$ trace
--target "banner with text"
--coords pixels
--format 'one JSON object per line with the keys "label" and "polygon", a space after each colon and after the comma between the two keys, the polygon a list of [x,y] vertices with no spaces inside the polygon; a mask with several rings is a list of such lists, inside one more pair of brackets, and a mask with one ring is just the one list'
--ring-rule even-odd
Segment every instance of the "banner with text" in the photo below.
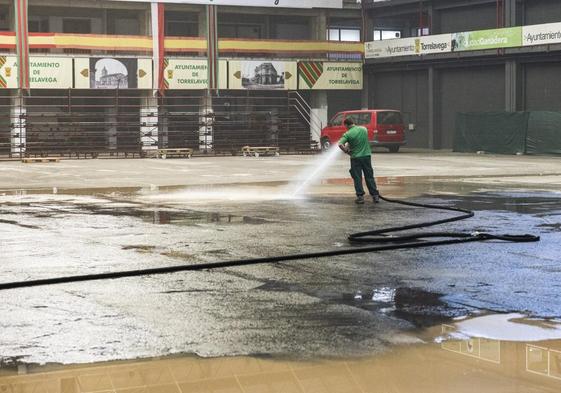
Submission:
{"label": "banner with text", "polygon": [[112,1],[131,2],[151,2],[171,4],[191,4],[214,5],[239,6],[274,7],[295,8],[343,8],[343,0],[249,0],[251,1],[245,0],[114,0]]}
{"label": "banner with text", "polygon": [[365,58],[382,58],[413,55],[420,55],[451,52],[452,34],[442,34],[439,35],[416,37],[368,42],[365,45]]}
{"label": "banner with text", "polygon": [[524,46],[543,45],[561,43],[561,23],[553,23],[549,24],[535,25],[529,26],[525,26],[522,28],[523,44]]}
{"label": "banner with text", "polygon": [[415,38],[406,38],[402,39],[383,40],[368,42],[365,45],[365,58],[383,58],[403,56],[414,55],[416,54],[415,49]]}
{"label": "banner with text", "polygon": [[[164,84],[166,89],[183,89],[187,90],[208,89],[208,64],[207,60],[178,58],[174,59],[170,58],[166,58],[164,62]],[[227,89],[227,61],[223,60],[219,60],[219,89]]]}
{"label": "banner with text", "polygon": [[362,63],[334,62],[306,61],[298,63],[298,74],[299,76],[298,89],[303,90],[337,90],[341,89],[348,90],[361,90],[363,86]]}
{"label": "banner with text", "polygon": [[240,61],[228,61],[229,75],[229,89],[235,89],[260,90],[297,90],[297,62],[274,61],[266,60],[244,60]]}
{"label": "banner with text", "polygon": [[452,34],[439,34],[441,35],[424,36],[415,38],[415,50],[416,54],[420,55],[431,54],[444,53],[448,53],[452,51],[451,43],[452,43]]}
{"label": "banner with text", "polygon": [[492,49],[496,49],[522,46],[522,27],[514,27],[510,28],[477,31],[454,33],[452,35],[452,51],[466,51]]}
{"label": "banner with text", "polygon": [[[30,88],[35,89],[64,89],[72,87],[72,58],[41,57],[30,57]],[[17,58],[14,56],[0,56],[0,88],[18,88],[17,79]]]}

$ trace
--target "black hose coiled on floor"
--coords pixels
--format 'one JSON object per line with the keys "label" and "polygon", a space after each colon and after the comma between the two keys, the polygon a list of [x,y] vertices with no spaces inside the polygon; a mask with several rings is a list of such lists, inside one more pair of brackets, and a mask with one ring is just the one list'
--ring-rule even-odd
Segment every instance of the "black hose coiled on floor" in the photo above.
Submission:
{"label": "black hose coiled on floor", "polygon": [[[470,218],[474,216],[474,212],[468,210],[443,206],[416,203],[392,199],[380,196],[383,201],[409,206],[450,211],[463,213],[461,215],[441,220],[351,234],[348,238],[351,243],[376,244],[372,246],[349,248],[329,251],[297,254],[278,256],[207,263],[190,265],[182,265],[125,271],[51,278],[7,283],[0,284],[0,290],[80,282],[152,275],[169,274],[178,272],[197,271],[262,264],[276,263],[289,261],[357,254],[402,249],[408,249],[482,241],[493,240],[508,242],[536,242],[540,240],[540,236],[530,235],[496,235],[487,233],[443,232],[420,232],[398,236],[386,235],[390,233],[413,229],[423,228]],[[423,240],[434,238],[441,240]]]}
{"label": "black hose coiled on floor", "polygon": [[419,247],[427,244],[421,240],[425,238],[445,238],[472,239],[472,241],[495,240],[510,242],[536,242],[540,240],[539,236],[526,234],[522,235],[507,235],[509,234],[498,235],[487,233],[474,232],[470,233],[460,232],[419,232],[411,234],[398,236],[388,236],[385,234],[413,229],[423,228],[466,219],[473,217],[475,215],[473,211],[459,208],[438,205],[424,204],[392,199],[381,196],[379,197],[384,201],[408,206],[450,211],[463,213],[462,215],[440,220],[409,225],[382,229],[351,234],[348,238],[351,243],[367,243],[371,244],[382,243],[399,243],[414,240],[418,241]]}

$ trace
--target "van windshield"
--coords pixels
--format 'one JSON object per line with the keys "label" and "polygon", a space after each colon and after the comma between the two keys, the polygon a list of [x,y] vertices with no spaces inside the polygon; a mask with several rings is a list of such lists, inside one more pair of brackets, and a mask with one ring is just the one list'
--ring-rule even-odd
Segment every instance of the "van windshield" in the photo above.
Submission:
{"label": "van windshield", "polygon": [[371,112],[365,112],[361,113],[352,113],[347,115],[346,118],[348,119],[352,119],[355,125],[367,125],[371,123]]}
{"label": "van windshield", "polygon": [[332,126],[341,126],[343,122],[343,113],[337,115],[330,121],[329,125]]}
{"label": "van windshield", "polygon": [[386,111],[388,112],[378,112],[377,115],[377,123],[380,124],[390,125],[393,124],[403,124],[403,122],[402,117],[400,112],[390,111]]}

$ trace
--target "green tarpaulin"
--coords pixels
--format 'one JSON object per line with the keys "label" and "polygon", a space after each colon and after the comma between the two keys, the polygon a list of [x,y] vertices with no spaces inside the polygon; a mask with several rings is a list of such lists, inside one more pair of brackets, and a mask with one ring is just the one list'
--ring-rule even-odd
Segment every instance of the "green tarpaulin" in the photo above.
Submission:
{"label": "green tarpaulin", "polygon": [[472,152],[483,151],[491,153],[508,154],[526,153],[531,154],[561,154],[561,112],[476,112],[472,113],[457,113],[456,127],[453,150],[457,152]]}
{"label": "green tarpaulin", "polygon": [[531,154],[561,154],[561,112],[530,112],[528,127],[526,146],[526,153]]}

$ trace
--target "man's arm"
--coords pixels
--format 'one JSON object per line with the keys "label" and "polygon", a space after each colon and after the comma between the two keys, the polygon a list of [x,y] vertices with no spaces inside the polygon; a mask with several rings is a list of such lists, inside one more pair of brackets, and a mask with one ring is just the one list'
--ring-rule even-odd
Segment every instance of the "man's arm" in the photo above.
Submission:
{"label": "man's arm", "polygon": [[347,133],[345,133],[341,139],[339,141],[338,145],[339,147],[344,153],[349,154],[350,154],[350,150],[348,146],[348,144]]}

